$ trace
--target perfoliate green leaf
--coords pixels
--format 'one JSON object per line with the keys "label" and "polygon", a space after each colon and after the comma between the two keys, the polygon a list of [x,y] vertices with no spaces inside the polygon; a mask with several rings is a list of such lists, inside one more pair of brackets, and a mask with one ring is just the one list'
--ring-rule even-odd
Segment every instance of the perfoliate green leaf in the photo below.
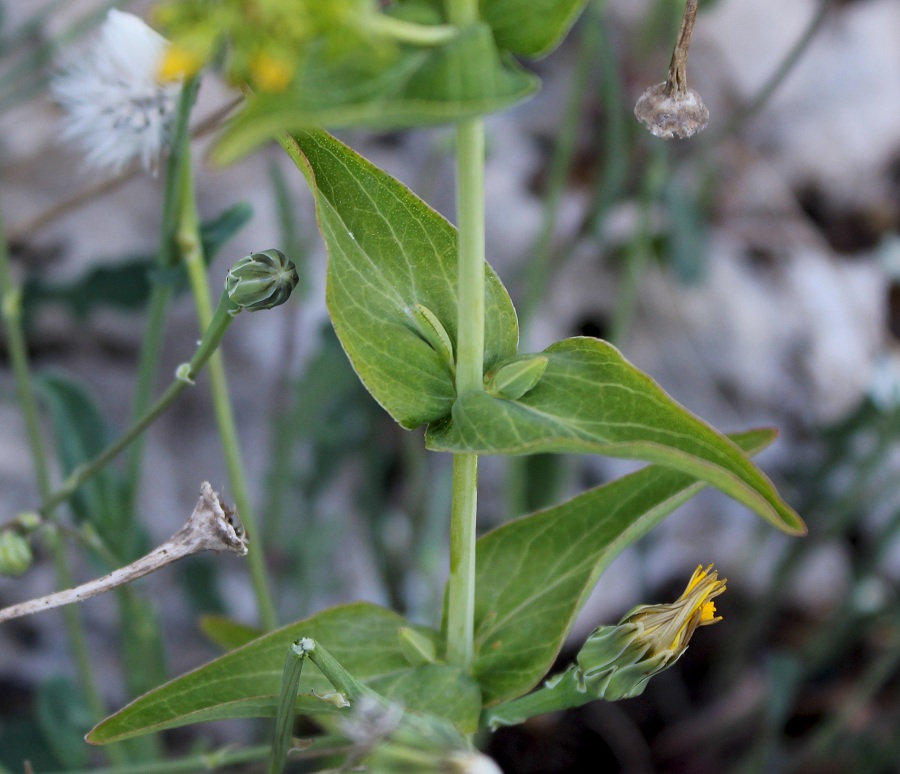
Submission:
{"label": "perfoliate green leaf", "polygon": [[[88,742],[103,744],[154,731],[204,721],[242,717],[275,717],[284,662],[290,644],[301,637],[310,637],[320,642],[350,673],[386,697],[414,710],[434,712],[463,728],[474,729],[480,709],[480,693],[474,681],[459,670],[441,665],[411,667],[398,642],[401,628],[412,626],[402,616],[365,602],[327,609],[305,620],[270,633],[144,695],[95,727],[88,736]],[[315,696],[335,690],[313,666],[305,667],[296,706],[298,713],[334,712],[337,708]],[[413,627],[427,636],[436,636],[424,627]]]}
{"label": "perfoliate green leaf", "polygon": [[350,62],[338,60],[324,52],[307,57],[289,92],[257,94],[227,128],[213,152],[213,160],[220,164],[230,163],[264,142],[284,133],[320,126],[337,127],[363,126],[381,129],[445,123],[492,112],[508,107],[533,95],[540,83],[537,78],[497,51],[489,26],[481,24],[466,29],[444,44],[428,48],[403,48],[396,58],[385,59],[381,65],[374,59]]}
{"label": "perfoliate green leaf", "polygon": [[531,0],[527,3],[520,0],[481,0],[482,16],[493,30],[498,47],[516,54],[531,57],[539,57],[550,53],[564,38],[586,4],[587,0]]}
{"label": "perfoliate green leaf", "polygon": [[461,395],[452,408],[452,416],[429,426],[425,441],[432,450],[489,454],[519,454],[541,452],[593,453],[635,459],[669,466],[711,484],[748,507],[788,534],[805,534],[804,522],[782,499],[771,482],[734,443],[672,400],[652,379],[627,362],[614,346],[593,338],[576,338],[558,342],[544,351],[550,362],[536,386],[517,401],[498,399],[480,390]]}
{"label": "perfoliate green leaf", "polygon": [[411,667],[405,670],[373,679],[367,685],[382,695],[399,701],[406,707],[418,713],[434,715],[450,721],[462,732],[471,733],[477,729],[482,703],[481,691],[477,682],[462,669],[446,664],[431,664]]}
{"label": "perfoliate green leaf", "polygon": [[[448,415],[456,394],[445,352],[436,351],[410,312],[419,305],[438,321],[455,349],[457,334],[457,231],[441,216],[425,204],[406,187],[324,132],[303,132],[289,137],[283,144],[308,181],[315,194],[319,224],[329,253],[326,298],[334,328],[360,379],[378,402],[403,426],[410,429]],[[485,370],[516,353],[518,334],[515,312],[507,292],[490,267],[486,266]]]}
{"label": "perfoliate green leaf", "polygon": [[[475,675],[482,689],[485,706],[517,697],[532,688],[548,671],[568,635],[578,613],[603,571],[622,550],[640,538],[705,485],[691,476],[659,466],[651,466],[580,495],[560,505],[505,524],[480,538],[476,546]],[[774,439],[775,431],[758,430],[731,437],[735,442],[750,453],[758,452]]]}

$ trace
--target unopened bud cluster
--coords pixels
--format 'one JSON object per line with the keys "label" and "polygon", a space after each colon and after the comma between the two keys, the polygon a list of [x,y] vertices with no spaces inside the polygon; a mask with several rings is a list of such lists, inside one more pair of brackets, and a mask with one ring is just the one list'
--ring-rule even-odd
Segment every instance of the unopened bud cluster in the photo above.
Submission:
{"label": "unopened bud cluster", "polygon": [[226,276],[225,287],[228,298],[242,310],[255,311],[270,309],[286,302],[299,281],[299,276],[295,266],[283,253],[274,248],[246,256],[233,265]]}
{"label": "unopened bud cluster", "polygon": [[21,575],[28,570],[32,562],[32,551],[28,540],[24,535],[12,530],[5,530],[0,533],[0,575],[15,576]]}

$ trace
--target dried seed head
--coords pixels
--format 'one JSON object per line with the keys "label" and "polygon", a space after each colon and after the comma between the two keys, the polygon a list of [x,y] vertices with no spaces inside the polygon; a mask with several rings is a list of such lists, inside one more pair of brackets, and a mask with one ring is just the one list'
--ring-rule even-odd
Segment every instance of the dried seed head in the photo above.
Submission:
{"label": "dried seed head", "polygon": [[[104,576],[72,588],[5,608],[0,609],[0,622],[73,603],[80,602],[143,577],[179,559],[207,550],[218,551],[226,550],[242,556],[247,553],[247,541],[243,529],[237,521],[236,513],[224,503],[207,481],[201,484],[201,495],[195,508],[184,527],[169,539],[147,554],[131,563],[119,568]],[[12,546],[18,553],[11,553],[12,559],[20,558],[21,546]],[[15,535],[14,531],[3,534]]]}
{"label": "dried seed head", "polygon": [[146,170],[155,172],[162,152],[168,142],[181,86],[178,82],[161,83],[158,78],[160,65],[169,43],[135,15],[111,9],[92,47],[75,60],[52,81],[53,92],[67,113],[61,136],[81,149],[89,166],[117,171],[137,157]]}
{"label": "dried seed head", "polygon": [[248,548],[244,530],[237,520],[235,512],[221,499],[208,482],[202,482],[200,498],[186,525],[169,540],[179,547],[184,546],[184,555],[207,550],[219,551],[226,550],[241,556],[246,555]]}
{"label": "dried seed head", "polygon": [[648,129],[655,136],[666,139],[684,139],[692,136],[705,128],[709,118],[709,111],[696,91],[687,87],[686,69],[688,52],[699,0],[686,0],[684,13],[670,64],[667,80],[649,88],[642,94],[635,105],[634,114]]}
{"label": "dried seed head", "polygon": [[660,83],[645,90],[635,105],[634,112],[635,117],[644,124],[654,136],[666,139],[683,139],[688,138],[701,131],[708,125],[709,112],[698,93],[693,89],[687,88],[683,91],[669,88],[669,81]]}

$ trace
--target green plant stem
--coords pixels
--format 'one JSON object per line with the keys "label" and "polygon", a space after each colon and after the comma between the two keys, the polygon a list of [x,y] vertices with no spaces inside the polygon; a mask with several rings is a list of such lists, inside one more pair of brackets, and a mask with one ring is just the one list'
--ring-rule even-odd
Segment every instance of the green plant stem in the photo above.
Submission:
{"label": "green plant stem", "polygon": [[458,290],[459,302],[458,340],[456,358],[456,386],[459,394],[483,388],[484,331],[485,319],[485,245],[484,184],[484,126],[480,118],[459,123],[457,130],[457,211],[459,234]]}
{"label": "green plant stem", "polygon": [[[24,334],[21,324],[21,291],[14,285],[2,219],[0,217],[0,311],[6,331],[11,363],[26,429],[29,447],[36,475],[39,494],[42,500],[47,500],[51,491],[49,467],[40,428],[39,416]],[[106,716],[106,708],[98,690],[91,664],[85,630],[78,611],[73,607],[62,612],[80,684],[91,712],[96,719]],[[62,540],[55,526],[47,537],[59,588],[69,588],[75,585]],[[109,749],[110,758],[114,763],[125,762],[120,748]],[[55,515],[52,508],[44,512],[49,521],[55,522]]]}
{"label": "green plant stem", "polygon": [[68,499],[82,485],[120,453],[169,408],[182,391],[193,384],[196,377],[216,350],[237,309],[224,293],[211,323],[190,362],[181,366],[178,370],[174,381],[141,418],[134,422],[124,434],[91,461],[80,466],[71,474],[62,487],[44,498],[38,512],[47,517],[56,506]]}
{"label": "green plant stem", "polygon": [[[132,423],[140,418],[148,409],[152,402],[154,378],[156,374],[162,349],[164,329],[171,297],[171,289],[166,286],[154,284],[150,297],[145,331],[139,359],[135,390],[132,407]],[[139,437],[131,446],[127,460],[123,498],[123,508],[130,517],[134,516],[143,457],[143,439]]]}
{"label": "green plant stem", "polygon": [[573,74],[568,97],[550,162],[541,228],[530,258],[525,286],[524,299],[518,310],[519,324],[529,352],[528,343],[530,323],[545,293],[553,260],[553,243],[560,206],[572,166],[585,97],[588,92],[589,79],[596,71],[595,60],[602,38],[601,24],[592,19],[582,29],[577,62]]}
{"label": "green plant stem", "polygon": [[[456,368],[456,394],[483,389],[485,290],[485,245],[484,181],[485,149],[484,123],[480,118],[458,122],[456,129],[458,250],[458,314]],[[475,549],[477,498],[477,455],[454,455],[450,537],[450,570],[447,600],[447,657],[449,662],[467,669],[471,664],[474,652]],[[478,22],[478,0],[447,0],[447,14],[451,23],[464,27]]]}
{"label": "green plant stem", "polygon": [[[623,109],[623,81],[608,24],[601,14],[606,2],[598,2],[591,7],[588,22],[595,27],[599,40],[601,82],[600,86],[602,106],[605,114],[605,122],[602,130],[597,132],[594,147],[597,156],[603,159],[601,178],[594,190],[585,221],[585,230],[592,234],[598,232],[608,207],[620,197],[628,178],[632,150],[626,113]],[[565,250],[561,251],[565,255],[572,250],[572,245],[567,245]]]}
{"label": "green plant stem", "polygon": [[[209,358],[209,371],[214,410],[227,469],[238,514],[248,534],[258,540],[257,545],[247,553],[251,579],[263,628],[270,630],[277,627],[277,617],[266,574],[262,538],[249,496],[239,442],[228,390],[227,378],[221,353],[217,351]],[[181,209],[177,240],[187,271],[201,329],[207,328],[213,316],[200,235],[200,227],[195,198],[191,165],[185,148],[185,161],[182,171],[180,203]]]}
{"label": "green plant stem", "polygon": [[837,0],[820,0],[819,8],[800,37],[753,99],[736,112],[722,130],[708,140],[709,144],[717,144],[737,131],[758,113],[765,105],[774,93],[792,71],[794,66],[806,51],[824,24]]}
{"label": "green plant stem", "polygon": [[452,24],[462,27],[478,23],[479,19],[479,6],[480,0],[445,0],[445,6],[448,19]]}
{"label": "green plant stem", "polygon": [[617,346],[622,346],[628,335],[636,305],[640,281],[652,254],[651,218],[654,206],[658,200],[666,182],[668,167],[663,143],[654,143],[652,156],[642,182],[639,219],[635,233],[627,247],[624,262],[623,275],[611,321],[609,341]]}
{"label": "green plant stem", "polygon": [[561,675],[558,681],[552,687],[544,686],[529,694],[504,703],[485,711],[481,720],[481,725],[494,730],[503,726],[518,725],[535,716],[582,706],[598,697],[579,688],[575,670],[571,669]]}
{"label": "green plant stem", "polygon": [[[160,242],[156,262],[157,268],[163,271],[173,268],[177,263],[178,258],[175,241],[175,234],[178,224],[180,181],[185,163],[189,163],[189,120],[200,82],[195,78],[187,81],[181,90],[172,137],[172,152],[168,159],[160,232]],[[152,402],[153,388],[161,357],[166,318],[172,294],[171,284],[155,281],[152,287],[144,336],[141,349],[131,415],[134,422],[145,414]],[[140,479],[143,456],[143,438],[137,438],[129,450],[126,468],[124,503],[125,512],[133,517]]]}
{"label": "green plant stem", "polygon": [[[457,213],[459,233],[458,278],[458,329],[456,363],[456,388],[458,394],[483,389],[485,282],[484,235],[484,125],[479,118],[458,123],[456,131],[457,147]],[[475,548],[477,497],[477,455],[460,454],[454,456],[450,538],[450,569],[447,604],[447,659],[465,669],[471,664],[474,651]],[[461,19],[470,20],[462,3],[450,7],[460,12]]]}
{"label": "green plant stem", "polygon": [[476,455],[460,454],[454,456],[453,469],[450,542],[450,573],[448,581],[447,618],[447,658],[450,663],[466,668],[471,664],[474,652],[475,547],[477,500],[477,471],[478,459]]}

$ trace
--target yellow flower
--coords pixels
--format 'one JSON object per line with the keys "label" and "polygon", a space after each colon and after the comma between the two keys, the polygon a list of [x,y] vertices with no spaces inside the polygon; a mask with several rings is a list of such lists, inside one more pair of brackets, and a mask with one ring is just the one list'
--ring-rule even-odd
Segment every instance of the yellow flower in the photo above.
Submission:
{"label": "yellow flower", "polygon": [[203,66],[203,60],[193,52],[176,45],[170,45],[167,50],[159,67],[158,78],[162,83],[174,82],[195,75]]}
{"label": "yellow flower", "polygon": [[581,691],[609,701],[639,695],[651,677],[674,664],[685,651],[695,629],[719,621],[713,599],[725,591],[725,580],[720,580],[712,564],[704,568],[698,566],[678,600],[670,604],[638,606],[623,617],[617,625],[600,627],[592,633],[578,655],[576,675]]}
{"label": "yellow flower", "polygon": [[251,73],[254,80],[263,91],[272,92],[283,91],[289,84],[293,76],[293,71],[286,62],[263,51],[257,54],[251,62]]}
{"label": "yellow flower", "polygon": [[623,618],[620,624],[632,623],[638,624],[640,631],[636,639],[650,644],[650,654],[655,655],[664,651],[683,652],[697,627],[714,623],[722,619],[716,616],[716,609],[712,600],[726,590],[726,581],[718,579],[717,572],[710,563],[705,569],[698,565],[680,598],[671,604],[638,606]]}

